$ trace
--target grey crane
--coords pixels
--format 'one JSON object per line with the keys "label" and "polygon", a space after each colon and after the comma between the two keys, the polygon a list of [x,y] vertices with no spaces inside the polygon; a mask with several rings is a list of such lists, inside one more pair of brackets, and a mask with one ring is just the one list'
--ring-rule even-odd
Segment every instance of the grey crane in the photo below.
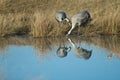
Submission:
{"label": "grey crane", "polygon": [[72,46],[74,54],[78,57],[86,59],[86,60],[90,58],[92,53],[92,50],[88,50],[81,47],[77,47],[75,43],[69,38],[68,39],[68,40]]}
{"label": "grey crane", "polygon": [[[84,11],[77,13],[76,14],[72,16],[71,21],[71,28],[68,32],[67,35],[71,34],[72,30],[77,26],[79,27],[88,23],[88,20],[89,22],[91,17],[89,12],[85,10]],[[79,34],[79,30],[78,28],[78,32]]]}
{"label": "grey crane", "polygon": [[56,12],[55,17],[55,18],[57,21],[57,22],[61,23],[65,21],[69,22],[69,18],[68,20],[66,13],[62,11],[60,12]]}

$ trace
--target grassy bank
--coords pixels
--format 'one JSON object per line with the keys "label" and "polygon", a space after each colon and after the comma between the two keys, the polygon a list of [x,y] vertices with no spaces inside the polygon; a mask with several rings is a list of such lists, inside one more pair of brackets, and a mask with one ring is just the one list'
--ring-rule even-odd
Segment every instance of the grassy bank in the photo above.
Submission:
{"label": "grassy bank", "polygon": [[[1,0],[0,3],[0,36],[4,36],[18,34],[29,34],[35,37],[39,37],[58,36],[64,36],[66,33],[70,28],[70,27],[67,23],[64,25],[59,25],[56,21],[54,17],[55,12],[60,11],[64,11],[66,12],[68,17],[71,18],[72,15],[83,10],[87,10],[90,12],[92,19],[92,20],[89,25],[88,24],[85,28],[81,28],[80,30],[83,36],[84,35],[88,35],[92,36],[98,34],[120,34],[120,11],[120,0],[63,0],[65,1],[57,0]],[[77,32],[77,29],[76,29],[71,33],[74,34]]]}

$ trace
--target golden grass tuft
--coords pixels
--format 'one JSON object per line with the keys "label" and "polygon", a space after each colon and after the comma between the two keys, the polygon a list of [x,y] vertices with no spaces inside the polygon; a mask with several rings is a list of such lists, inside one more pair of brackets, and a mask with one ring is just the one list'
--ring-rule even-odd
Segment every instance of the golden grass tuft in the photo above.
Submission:
{"label": "golden grass tuft", "polygon": [[28,26],[29,25],[27,17],[25,13],[11,13],[7,14],[0,14],[0,36],[4,36],[14,34],[23,34],[28,32],[29,31]]}
{"label": "golden grass tuft", "polygon": [[51,28],[49,27],[51,27],[50,24],[50,23],[47,17],[44,16],[48,16],[44,13],[41,13],[38,11],[34,13],[33,16],[34,19],[32,20],[33,26],[31,27],[33,36],[36,37],[44,36],[45,38],[47,35],[47,33],[48,35]]}

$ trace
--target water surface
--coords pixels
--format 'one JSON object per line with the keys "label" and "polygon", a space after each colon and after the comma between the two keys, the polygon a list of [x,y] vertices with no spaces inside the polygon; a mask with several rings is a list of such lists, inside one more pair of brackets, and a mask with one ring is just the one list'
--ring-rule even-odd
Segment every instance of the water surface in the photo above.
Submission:
{"label": "water surface", "polygon": [[[89,80],[87,79],[94,80],[120,80],[120,53],[119,48],[120,50],[120,44],[119,37],[113,36],[111,37],[106,37],[108,38],[102,37],[91,37],[93,38],[87,37],[72,37],[70,38],[74,43],[77,46],[79,46],[87,50],[92,50],[92,53],[89,59],[84,59],[84,57],[80,57],[75,55],[71,44],[68,40],[67,38],[54,38],[48,39],[44,38],[35,38],[37,39],[22,37],[18,37],[6,38],[0,39],[0,80],[81,80]],[[61,46],[71,47],[71,51],[69,52],[68,52],[67,56],[60,58],[56,53],[57,49]]]}

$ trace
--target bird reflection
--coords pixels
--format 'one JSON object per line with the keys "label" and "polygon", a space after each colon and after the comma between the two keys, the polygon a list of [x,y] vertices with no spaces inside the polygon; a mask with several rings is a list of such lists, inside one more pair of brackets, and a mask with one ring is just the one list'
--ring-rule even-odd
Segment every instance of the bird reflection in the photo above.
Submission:
{"label": "bird reflection", "polygon": [[67,47],[63,46],[65,47],[59,47],[57,50],[57,56],[63,58],[61,57],[66,57],[68,53],[71,49],[71,47]]}
{"label": "bird reflection", "polygon": [[65,45],[63,40],[62,39],[59,47],[58,46],[57,52],[57,56],[61,58],[66,57],[68,53],[71,49],[71,47],[68,47]]}
{"label": "bird reflection", "polygon": [[108,59],[111,59],[113,55],[112,53],[108,53],[107,56]]}
{"label": "bird reflection", "polygon": [[[59,46],[57,50],[57,56],[61,58],[66,57],[69,52],[70,52],[70,51],[72,47],[73,51],[74,55],[80,58],[82,58],[86,59],[86,60],[90,58],[92,54],[92,50],[88,50],[81,47],[77,47],[77,45],[69,38],[67,38],[69,42],[71,45],[71,47],[68,47],[64,45],[64,44]],[[62,40],[62,42],[63,42],[63,41]]]}
{"label": "bird reflection", "polygon": [[72,46],[73,52],[75,55],[76,56],[80,58],[82,58],[86,59],[86,60],[90,58],[92,54],[92,50],[88,50],[81,47],[77,47],[77,46],[69,37],[68,40]]}

